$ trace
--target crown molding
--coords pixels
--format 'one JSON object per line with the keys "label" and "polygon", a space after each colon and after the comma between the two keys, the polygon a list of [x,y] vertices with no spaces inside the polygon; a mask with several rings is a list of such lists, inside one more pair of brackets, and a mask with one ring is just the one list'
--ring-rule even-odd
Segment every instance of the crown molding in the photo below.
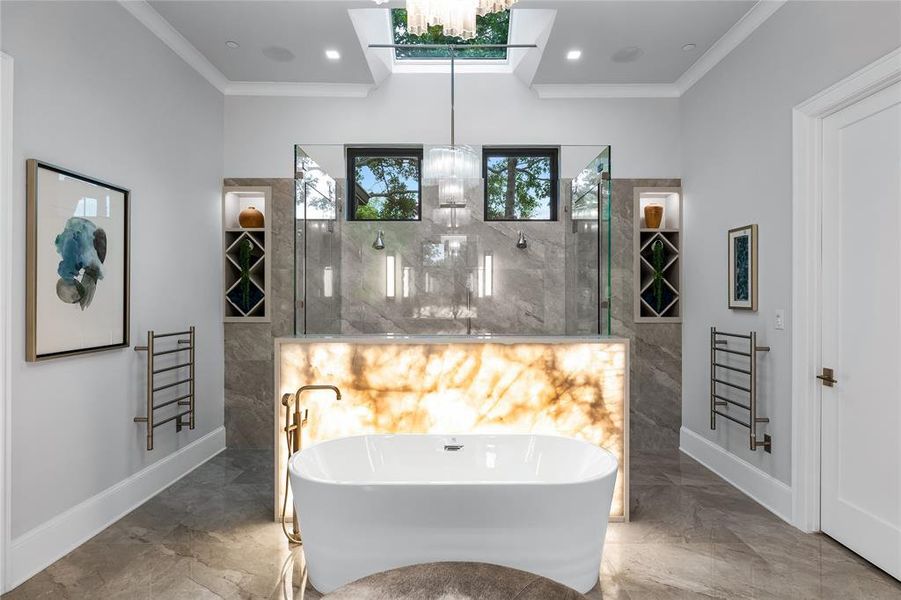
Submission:
{"label": "crown molding", "polygon": [[222,92],[227,96],[259,96],[282,97],[321,97],[344,98],[362,98],[367,97],[375,84],[317,83],[271,82],[233,82],[229,81]]}
{"label": "crown molding", "polygon": [[185,38],[148,3],[144,0],[119,0],[120,4],[190,66],[194,69],[219,91],[224,93],[229,81],[202,53]]}
{"label": "crown molding", "polygon": [[673,84],[535,84],[531,86],[535,91],[540,99],[568,99],[591,98],[595,99],[612,98],[679,98],[679,89]]}
{"label": "crown molding", "polygon": [[694,63],[679,77],[675,84],[680,95],[685,93],[754,32],[761,25],[785,4],[786,0],[760,0],[721,37]]}
{"label": "crown molding", "polygon": [[901,46],[886,55],[812,97],[801,104],[794,107],[795,111],[805,115],[823,117],[830,115],[861,99],[887,87],[901,80]]}

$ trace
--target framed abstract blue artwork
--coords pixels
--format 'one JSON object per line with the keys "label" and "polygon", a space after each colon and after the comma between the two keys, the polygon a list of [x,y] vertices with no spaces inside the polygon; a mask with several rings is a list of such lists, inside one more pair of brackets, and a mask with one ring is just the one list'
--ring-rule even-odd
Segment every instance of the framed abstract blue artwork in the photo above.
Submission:
{"label": "framed abstract blue artwork", "polygon": [[27,186],[26,245],[26,359],[31,362],[72,355],[126,347],[129,343],[129,191],[34,159],[26,162]]}
{"label": "framed abstract blue artwork", "polygon": [[757,246],[758,228],[757,224],[753,224],[729,230],[728,235],[728,308],[737,309],[756,311],[757,307]]}

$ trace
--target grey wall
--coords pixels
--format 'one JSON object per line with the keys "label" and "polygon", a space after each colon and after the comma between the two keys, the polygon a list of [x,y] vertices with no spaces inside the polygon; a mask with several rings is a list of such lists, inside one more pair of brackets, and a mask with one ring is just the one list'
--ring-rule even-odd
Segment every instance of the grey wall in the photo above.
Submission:
{"label": "grey wall", "polygon": [[[685,427],[709,439],[785,483],[791,483],[791,330],[792,107],[901,45],[901,4],[894,2],[788,2],[691,89],[680,101],[682,128],[684,209],[683,380],[682,420]],[[773,348],[759,363],[761,414],[772,419],[767,430],[773,437],[773,454],[748,450],[746,430],[728,423],[709,431],[709,327],[713,324],[725,330],[758,330],[761,342]],[[751,223],[759,223],[759,310],[754,313],[726,309],[726,230]],[[778,331],[773,328],[775,310],[786,309],[786,330]]]}
{"label": "grey wall", "polygon": [[[449,76],[444,74],[394,74],[366,98],[226,97],[225,176],[230,177],[294,177],[294,144],[401,144],[405,143],[440,144],[449,143]],[[678,99],[583,99],[541,100],[513,74],[465,74],[457,77],[456,106],[456,143],[476,145],[486,144],[611,145],[614,177],[676,177],[680,176]]]}
{"label": "grey wall", "polygon": [[[145,431],[131,419],[144,411],[143,356],[127,349],[27,365],[24,360],[25,318],[13,318],[11,383],[12,461],[12,535],[13,539],[116,484],[181,447],[223,425],[223,352],[220,251],[220,199],[222,179],[223,97],[116,2],[2,2],[2,49],[15,59],[14,140],[13,249],[13,282],[25,282],[25,159],[37,158],[129,188],[132,192],[131,307],[131,340],[139,344],[148,329],[167,331],[191,323],[197,325],[197,429],[175,436],[174,430],[159,428],[154,452],[145,451]],[[12,315],[24,316],[24,289],[12,291]]]}

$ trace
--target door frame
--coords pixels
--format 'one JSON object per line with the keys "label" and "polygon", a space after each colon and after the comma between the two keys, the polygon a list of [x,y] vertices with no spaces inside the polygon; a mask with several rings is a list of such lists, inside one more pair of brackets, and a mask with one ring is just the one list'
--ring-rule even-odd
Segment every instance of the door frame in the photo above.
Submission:
{"label": "door frame", "polygon": [[858,101],[901,81],[901,47],[793,108],[792,291],[792,523],[805,532],[820,531],[821,405],[821,387],[815,378],[821,365],[821,325],[822,309],[820,299],[821,282],[822,202],[822,123],[826,117]]}
{"label": "door frame", "polygon": [[11,56],[0,51],[0,130],[2,134],[0,141],[0,531],[0,593],[7,591],[9,568],[11,487],[10,483],[11,465],[11,359],[12,250],[13,158],[13,88],[14,62]]}

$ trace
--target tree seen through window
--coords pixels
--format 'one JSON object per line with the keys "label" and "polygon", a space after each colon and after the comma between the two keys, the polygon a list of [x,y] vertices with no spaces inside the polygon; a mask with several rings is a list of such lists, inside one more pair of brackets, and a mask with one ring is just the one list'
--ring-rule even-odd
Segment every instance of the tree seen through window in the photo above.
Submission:
{"label": "tree seen through window", "polygon": [[557,182],[556,150],[537,149],[533,150],[485,150],[484,155],[486,210],[486,220],[556,220]]}
{"label": "tree seen through window", "polygon": [[420,216],[420,154],[415,151],[349,149],[348,154],[350,186],[354,220],[418,220]]}

